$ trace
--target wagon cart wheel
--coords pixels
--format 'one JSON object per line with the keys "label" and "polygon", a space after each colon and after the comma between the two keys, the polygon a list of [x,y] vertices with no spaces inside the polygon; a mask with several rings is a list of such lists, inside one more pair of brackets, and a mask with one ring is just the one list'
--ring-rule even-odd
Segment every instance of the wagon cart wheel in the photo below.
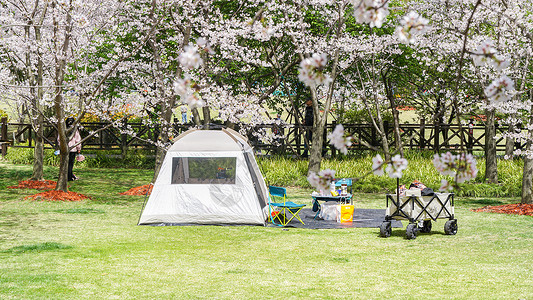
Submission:
{"label": "wagon cart wheel", "polygon": [[390,237],[392,232],[391,223],[390,221],[384,221],[380,226],[380,236],[385,238]]}
{"label": "wagon cart wheel", "polygon": [[408,224],[406,228],[406,235],[407,239],[416,239],[417,235],[417,233],[418,229],[416,224]]}
{"label": "wagon cart wheel", "polygon": [[457,225],[457,221],[456,219],[452,219],[448,221],[445,224],[444,228],[445,234],[450,235],[455,235],[457,232],[458,227]]}
{"label": "wagon cart wheel", "polygon": [[431,220],[424,220],[423,222],[423,226],[418,229],[423,233],[430,233],[432,228],[432,225]]}

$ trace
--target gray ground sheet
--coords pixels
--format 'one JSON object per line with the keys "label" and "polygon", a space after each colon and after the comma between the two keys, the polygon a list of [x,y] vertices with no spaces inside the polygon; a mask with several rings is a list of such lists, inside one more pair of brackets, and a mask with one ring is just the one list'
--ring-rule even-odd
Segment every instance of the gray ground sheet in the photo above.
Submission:
{"label": "gray ground sheet", "polygon": [[[353,222],[342,223],[334,221],[323,220],[318,217],[315,218],[316,212],[313,212],[311,208],[305,208],[300,211],[299,215],[305,224],[301,224],[295,217],[286,227],[304,228],[313,229],[329,229],[352,228],[378,228],[385,218],[385,209],[361,209],[355,208],[354,213]],[[397,228],[404,227],[400,221],[392,220],[392,227]],[[276,225],[269,223],[268,226],[276,226]]]}

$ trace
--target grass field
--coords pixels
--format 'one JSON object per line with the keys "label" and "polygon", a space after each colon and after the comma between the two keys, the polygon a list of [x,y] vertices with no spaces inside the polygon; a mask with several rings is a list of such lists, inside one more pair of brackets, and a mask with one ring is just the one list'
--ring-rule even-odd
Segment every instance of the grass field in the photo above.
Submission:
{"label": "grass field", "polygon": [[[533,299],[533,217],[471,212],[470,208],[518,202],[517,198],[460,198],[455,201],[459,228],[458,235],[448,236],[443,233],[444,220],[434,224],[432,233],[419,235],[415,240],[405,240],[405,228],[394,228],[391,238],[380,238],[378,228],[366,228],[314,230],[249,226],[206,226],[156,227],[136,225],[144,198],[140,196],[121,196],[117,193],[149,182],[152,176],[150,170],[110,169],[81,169],[76,172],[82,180],[70,183],[70,190],[90,196],[91,200],[80,202],[41,202],[24,200],[24,196],[36,193],[32,190],[17,190],[5,188],[31,176],[31,166],[20,166],[0,162],[0,299],[312,299]],[[356,208],[384,208],[384,194],[356,194]],[[310,190],[289,187],[290,200],[301,203],[310,203]],[[46,167],[46,179],[54,179],[57,169]]]}

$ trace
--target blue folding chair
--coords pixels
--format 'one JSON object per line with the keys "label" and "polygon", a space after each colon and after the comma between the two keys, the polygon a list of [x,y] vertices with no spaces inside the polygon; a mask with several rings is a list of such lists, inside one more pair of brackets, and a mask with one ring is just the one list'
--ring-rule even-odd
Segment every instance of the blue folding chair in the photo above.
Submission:
{"label": "blue folding chair", "polygon": [[306,204],[297,204],[291,201],[287,201],[287,196],[286,189],[282,187],[269,186],[269,204],[271,223],[281,226],[285,226],[289,223],[295,218],[303,224],[306,225],[302,220],[298,214]]}

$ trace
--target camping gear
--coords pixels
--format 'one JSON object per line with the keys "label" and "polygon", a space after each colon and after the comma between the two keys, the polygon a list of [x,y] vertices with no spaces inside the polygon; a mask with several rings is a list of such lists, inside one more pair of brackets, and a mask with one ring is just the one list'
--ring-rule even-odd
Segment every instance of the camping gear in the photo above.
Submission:
{"label": "camping gear", "polygon": [[[324,205],[328,204],[328,202],[335,202],[335,204],[352,204],[352,195],[348,194],[344,196],[341,195],[337,196],[327,196],[313,195],[312,193],[312,202],[313,206],[312,211],[316,213],[314,219],[318,217],[324,219],[321,212],[324,207]],[[320,204],[319,200],[320,201],[324,201],[325,203],[324,204]]]}
{"label": "camping gear", "polygon": [[335,203],[331,203],[327,202],[322,205],[321,204],[320,210],[315,217],[318,215],[319,218],[326,221],[337,221],[339,213],[339,205]]}
{"label": "camping gear", "polygon": [[175,139],[173,145],[168,149],[152,191],[139,219],[139,225],[219,224],[238,224],[265,225],[268,216],[267,193],[266,185],[260,172],[252,150],[245,137],[230,129],[214,130],[200,130],[192,129],[182,134]]}
{"label": "camping gear", "polygon": [[297,204],[291,201],[287,201],[286,197],[287,197],[286,189],[282,187],[269,186],[269,206],[271,210],[272,210],[270,214],[272,223],[282,226],[285,226],[292,221],[295,217],[300,223],[305,224],[302,220],[298,214],[306,204]]}
{"label": "camping gear", "polygon": [[385,219],[380,226],[380,237],[388,237],[392,234],[391,227],[391,220],[408,220],[409,222],[406,228],[406,237],[409,239],[415,239],[418,232],[430,233],[432,225],[431,221],[435,221],[438,219],[450,219],[445,223],[444,230],[447,235],[455,235],[457,232],[457,221],[454,215],[454,193],[434,193],[430,196],[424,196],[419,192],[410,189],[405,191],[405,195],[400,196],[398,187],[396,195],[386,195],[386,206],[387,206]]}
{"label": "camping gear", "polygon": [[338,205],[338,206],[340,210],[338,216],[337,222],[345,223],[348,222],[353,222],[354,205],[350,204],[340,204],[342,205]]}
{"label": "camping gear", "polygon": [[336,188],[341,190],[340,194],[343,196],[345,196],[350,193],[352,193],[352,179],[350,178],[344,178],[335,182],[335,184]]}

